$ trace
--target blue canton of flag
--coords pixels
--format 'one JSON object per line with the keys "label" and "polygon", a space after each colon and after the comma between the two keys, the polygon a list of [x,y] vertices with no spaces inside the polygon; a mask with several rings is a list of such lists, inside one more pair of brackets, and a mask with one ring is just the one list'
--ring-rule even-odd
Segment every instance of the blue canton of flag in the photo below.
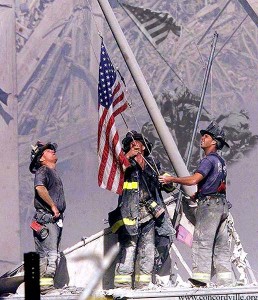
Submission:
{"label": "blue canton of flag", "polygon": [[113,100],[112,93],[112,86],[114,85],[117,76],[114,68],[111,62],[107,52],[104,45],[102,43],[99,71],[99,85],[98,89],[99,93],[99,104],[107,108],[111,105]]}

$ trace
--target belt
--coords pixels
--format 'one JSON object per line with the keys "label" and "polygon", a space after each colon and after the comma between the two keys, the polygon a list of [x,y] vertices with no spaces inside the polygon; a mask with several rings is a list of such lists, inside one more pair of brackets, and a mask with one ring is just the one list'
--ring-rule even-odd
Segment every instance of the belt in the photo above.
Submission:
{"label": "belt", "polygon": [[41,209],[36,209],[36,214],[34,215],[34,219],[36,219],[40,224],[55,223],[60,219],[64,220],[63,219],[63,213],[60,213],[60,216],[58,218],[54,219],[52,214],[48,211]]}
{"label": "belt", "polygon": [[202,201],[203,200],[209,200],[214,199],[225,198],[226,196],[225,194],[221,194],[217,193],[218,194],[212,194],[200,196],[197,198]]}

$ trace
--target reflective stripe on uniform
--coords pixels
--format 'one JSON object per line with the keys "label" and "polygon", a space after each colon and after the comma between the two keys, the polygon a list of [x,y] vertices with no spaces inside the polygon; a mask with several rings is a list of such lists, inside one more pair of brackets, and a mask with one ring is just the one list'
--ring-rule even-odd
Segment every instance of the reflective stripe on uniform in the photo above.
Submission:
{"label": "reflective stripe on uniform", "polygon": [[138,182],[124,182],[123,187],[123,189],[138,189]]}
{"label": "reflective stripe on uniform", "polygon": [[221,280],[225,280],[232,279],[232,275],[231,272],[219,272],[221,273],[216,273],[217,279]]}
{"label": "reflective stripe on uniform", "polygon": [[210,274],[208,273],[193,273],[192,278],[206,283],[210,281]]}
{"label": "reflective stripe on uniform", "polygon": [[114,283],[131,283],[132,279],[132,275],[115,275],[114,279]]}
{"label": "reflective stripe on uniform", "polygon": [[158,204],[154,201],[149,205],[153,208],[155,208],[157,205]]}
{"label": "reflective stripe on uniform", "polygon": [[134,218],[133,220],[128,218],[124,218],[120,220],[113,224],[111,227],[112,232],[115,233],[120,227],[124,225],[133,226],[136,224],[136,220]]}
{"label": "reflective stripe on uniform", "polygon": [[163,173],[165,174],[161,174],[164,176],[172,176],[168,173]]}
{"label": "reflective stripe on uniform", "polygon": [[44,278],[40,278],[40,286],[50,286],[54,285],[54,281],[53,278],[47,277],[42,277]]}
{"label": "reflective stripe on uniform", "polygon": [[148,283],[152,281],[152,275],[148,274],[150,275],[144,274],[138,274],[140,275],[135,275],[135,281],[137,282],[141,282]]}

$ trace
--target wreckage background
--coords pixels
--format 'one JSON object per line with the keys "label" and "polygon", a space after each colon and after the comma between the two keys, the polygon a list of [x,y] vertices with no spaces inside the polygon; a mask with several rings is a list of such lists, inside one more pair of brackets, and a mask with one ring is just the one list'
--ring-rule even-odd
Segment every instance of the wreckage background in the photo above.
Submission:
{"label": "wreckage background", "polygon": [[[68,206],[62,248],[70,247],[84,236],[91,235],[107,226],[105,222],[108,212],[115,208],[118,196],[97,187],[97,158],[96,154],[97,118],[97,77],[99,49],[100,41],[94,18],[98,18],[107,48],[115,65],[124,77],[128,91],[128,99],[139,123],[138,128],[129,109],[124,115],[130,129],[141,130],[154,144],[153,155],[161,161],[169,171],[174,171],[167,159],[158,137],[112,35],[95,1],[74,0],[70,16],[64,19],[57,20],[51,28],[47,27],[47,18],[54,5],[59,6],[57,0],[27,1],[27,6],[17,0],[16,22],[23,29],[16,34],[17,60],[22,66],[24,53],[30,50],[31,37],[41,31],[43,42],[55,30],[60,30],[43,57],[37,58],[38,62],[30,77],[20,67],[18,75],[18,106],[20,214],[22,252],[33,250],[33,241],[29,224],[34,212],[33,205],[33,179],[28,170],[30,147],[38,138],[44,141],[56,141],[59,146],[59,160],[58,167],[63,179]],[[166,122],[178,144],[181,155],[186,158],[188,145],[192,132],[206,65],[215,29],[219,35],[217,51],[230,39],[216,57],[205,97],[203,113],[199,127],[206,127],[209,121],[213,119],[217,120],[223,125],[228,123],[228,139],[231,145],[230,151],[222,153],[229,163],[229,179],[228,198],[233,205],[232,210],[235,220],[235,224],[252,267],[258,271],[256,253],[258,239],[249,237],[257,235],[256,211],[258,190],[257,181],[257,147],[256,143],[258,131],[257,116],[258,112],[257,103],[257,28],[250,18],[246,19],[231,38],[232,33],[247,15],[237,0],[233,0],[199,45],[197,44],[226,1],[132,0],[125,3],[156,10],[169,12],[182,27],[182,34],[179,38],[172,33],[155,49],[135,25],[116,1],[111,1],[115,13],[140,66],[165,118]],[[201,154],[197,135],[194,154],[191,159],[190,172],[194,170]],[[117,120],[121,138],[128,130],[122,120]],[[186,257],[190,265],[191,258],[189,252]],[[39,53],[43,45],[37,45]],[[243,212],[248,212],[248,220]],[[32,9],[27,9],[32,2]],[[42,28],[43,22],[46,28]]]}

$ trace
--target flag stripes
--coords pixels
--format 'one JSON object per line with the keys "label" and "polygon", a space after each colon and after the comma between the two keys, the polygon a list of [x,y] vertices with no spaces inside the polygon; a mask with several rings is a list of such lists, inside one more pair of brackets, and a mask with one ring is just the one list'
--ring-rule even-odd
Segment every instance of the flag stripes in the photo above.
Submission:
{"label": "flag stripes", "polygon": [[119,139],[119,135],[116,128],[115,119],[117,116],[127,108],[123,87],[114,68],[102,40],[99,70],[98,99],[99,114],[98,133],[98,156],[99,160],[98,177],[98,182],[99,186],[119,194],[122,192],[123,180],[123,167],[125,167],[126,162]]}
{"label": "flag stripes", "polygon": [[122,5],[128,14],[136,24],[139,28],[154,45],[158,45],[159,44],[166,39],[171,30],[175,35],[180,36],[181,32],[181,26],[177,25],[174,19],[169,13],[153,11],[149,9],[146,9],[142,7],[137,7],[123,3]]}

